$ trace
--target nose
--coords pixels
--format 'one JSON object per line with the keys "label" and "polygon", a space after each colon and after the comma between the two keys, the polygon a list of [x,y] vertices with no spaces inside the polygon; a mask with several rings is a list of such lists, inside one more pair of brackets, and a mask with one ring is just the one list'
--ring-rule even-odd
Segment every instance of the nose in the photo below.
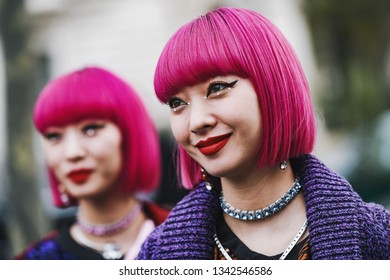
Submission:
{"label": "nose", "polygon": [[69,132],[66,136],[64,140],[64,152],[65,158],[69,161],[77,161],[85,157],[86,153],[86,151],[81,139],[78,137],[77,132]]}
{"label": "nose", "polygon": [[204,133],[214,127],[217,123],[217,119],[213,113],[213,111],[211,107],[208,103],[204,98],[200,98],[192,101],[190,107],[190,127],[191,132],[196,134],[200,134]]}

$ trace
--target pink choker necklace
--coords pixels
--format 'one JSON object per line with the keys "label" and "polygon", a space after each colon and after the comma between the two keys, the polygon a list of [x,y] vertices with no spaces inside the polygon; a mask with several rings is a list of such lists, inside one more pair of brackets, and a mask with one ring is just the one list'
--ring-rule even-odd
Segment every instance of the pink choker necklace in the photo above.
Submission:
{"label": "pink choker necklace", "polygon": [[77,216],[77,225],[85,232],[97,236],[102,236],[112,234],[128,227],[134,219],[140,212],[142,208],[140,204],[137,203],[127,215],[121,219],[115,222],[107,224],[93,224],[86,221],[81,218],[79,213]]}

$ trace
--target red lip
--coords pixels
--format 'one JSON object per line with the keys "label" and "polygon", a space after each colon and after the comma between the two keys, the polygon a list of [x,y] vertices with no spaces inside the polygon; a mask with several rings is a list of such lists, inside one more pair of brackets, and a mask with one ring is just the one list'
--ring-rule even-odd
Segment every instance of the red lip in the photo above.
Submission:
{"label": "red lip", "polygon": [[216,153],[222,149],[227,143],[230,139],[231,133],[227,133],[229,134],[226,134],[214,137],[207,138],[207,139],[203,141],[199,141],[195,146],[196,147],[205,155],[211,155]]}
{"label": "red lip", "polygon": [[70,180],[76,184],[82,184],[86,182],[89,178],[93,171],[92,169],[78,169],[70,172],[67,176]]}

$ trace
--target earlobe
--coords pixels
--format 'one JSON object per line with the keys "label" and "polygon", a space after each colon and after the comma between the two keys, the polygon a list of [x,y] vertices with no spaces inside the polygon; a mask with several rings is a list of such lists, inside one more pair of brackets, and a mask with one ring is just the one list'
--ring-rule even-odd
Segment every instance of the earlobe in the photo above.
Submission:
{"label": "earlobe", "polygon": [[205,184],[207,190],[211,191],[213,189],[213,185],[209,182],[207,180],[207,171],[202,167],[201,166],[202,178],[204,180]]}
{"label": "earlobe", "polygon": [[286,160],[283,160],[280,164],[280,169],[282,170],[286,170],[288,168],[288,164]]}
{"label": "earlobe", "polygon": [[70,203],[70,199],[67,193],[65,185],[61,184],[59,184],[58,187],[58,189],[60,193],[60,198],[62,203],[66,206],[68,206]]}

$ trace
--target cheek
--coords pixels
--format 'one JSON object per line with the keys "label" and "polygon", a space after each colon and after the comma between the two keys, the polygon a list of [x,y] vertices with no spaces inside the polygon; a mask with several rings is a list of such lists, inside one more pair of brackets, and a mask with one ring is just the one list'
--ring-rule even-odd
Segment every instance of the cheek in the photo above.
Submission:
{"label": "cheek", "polygon": [[252,128],[257,130],[261,125],[261,114],[258,101],[256,96],[254,93],[250,92],[246,92],[245,96],[239,100],[236,104],[236,108],[240,108],[240,110],[230,111],[233,112],[247,112],[246,114],[242,114],[241,117],[237,114],[236,119],[240,119],[246,123],[247,125],[252,127]]}
{"label": "cheek", "polygon": [[107,142],[103,145],[99,145],[100,147],[101,148],[97,147],[94,150],[93,155],[94,153],[96,159],[98,159],[103,162],[114,163],[118,162],[122,152],[121,147],[118,143]]}
{"label": "cheek", "polygon": [[116,173],[119,173],[122,165],[122,152],[121,143],[116,141],[112,141],[114,142],[106,142],[105,145],[101,146],[101,148],[95,150],[95,157],[97,160],[103,166],[101,167],[105,166],[104,169],[111,170],[108,172],[112,173],[110,172],[116,171]]}
{"label": "cheek", "polygon": [[113,161],[113,169],[117,171],[115,172],[119,174],[122,167],[123,162],[122,151],[121,146],[116,146],[114,150],[113,151],[112,155]]}
{"label": "cheek", "polygon": [[88,154],[93,158],[94,158],[100,162],[107,162],[108,164],[112,164],[118,162],[121,157],[122,151],[122,138],[119,129],[113,129],[110,127],[102,132],[98,137],[87,139],[87,141],[84,145],[88,150]]}
{"label": "cheek", "polygon": [[44,149],[43,147],[44,152],[44,156],[46,164],[49,168],[54,169],[59,165],[61,160],[57,150],[56,148],[48,146],[49,145],[44,145]]}
{"label": "cheek", "polygon": [[170,123],[173,135],[178,143],[184,144],[185,143],[189,141],[189,132],[188,125],[186,125],[186,122],[183,117],[182,119],[180,116],[171,116],[170,121]]}
{"label": "cheek", "polygon": [[57,148],[58,147],[51,147],[49,148],[44,148],[44,155],[45,163],[49,170],[54,174],[57,179],[57,180],[62,181],[65,179],[66,175],[62,167],[63,166],[62,161],[63,163],[63,159],[60,152]]}
{"label": "cheek", "polygon": [[244,121],[245,123],[245,128],[247,129],[244,129],[245,133],[244,138],[247,139],[246,143],[252,143],[249,145],[252,149],[256,149],[252,152],[256,153],[260,148],[262,140],[262,126],[261,119],[259,115],[260,114],[259,112],[254,110],[255,112]]}

